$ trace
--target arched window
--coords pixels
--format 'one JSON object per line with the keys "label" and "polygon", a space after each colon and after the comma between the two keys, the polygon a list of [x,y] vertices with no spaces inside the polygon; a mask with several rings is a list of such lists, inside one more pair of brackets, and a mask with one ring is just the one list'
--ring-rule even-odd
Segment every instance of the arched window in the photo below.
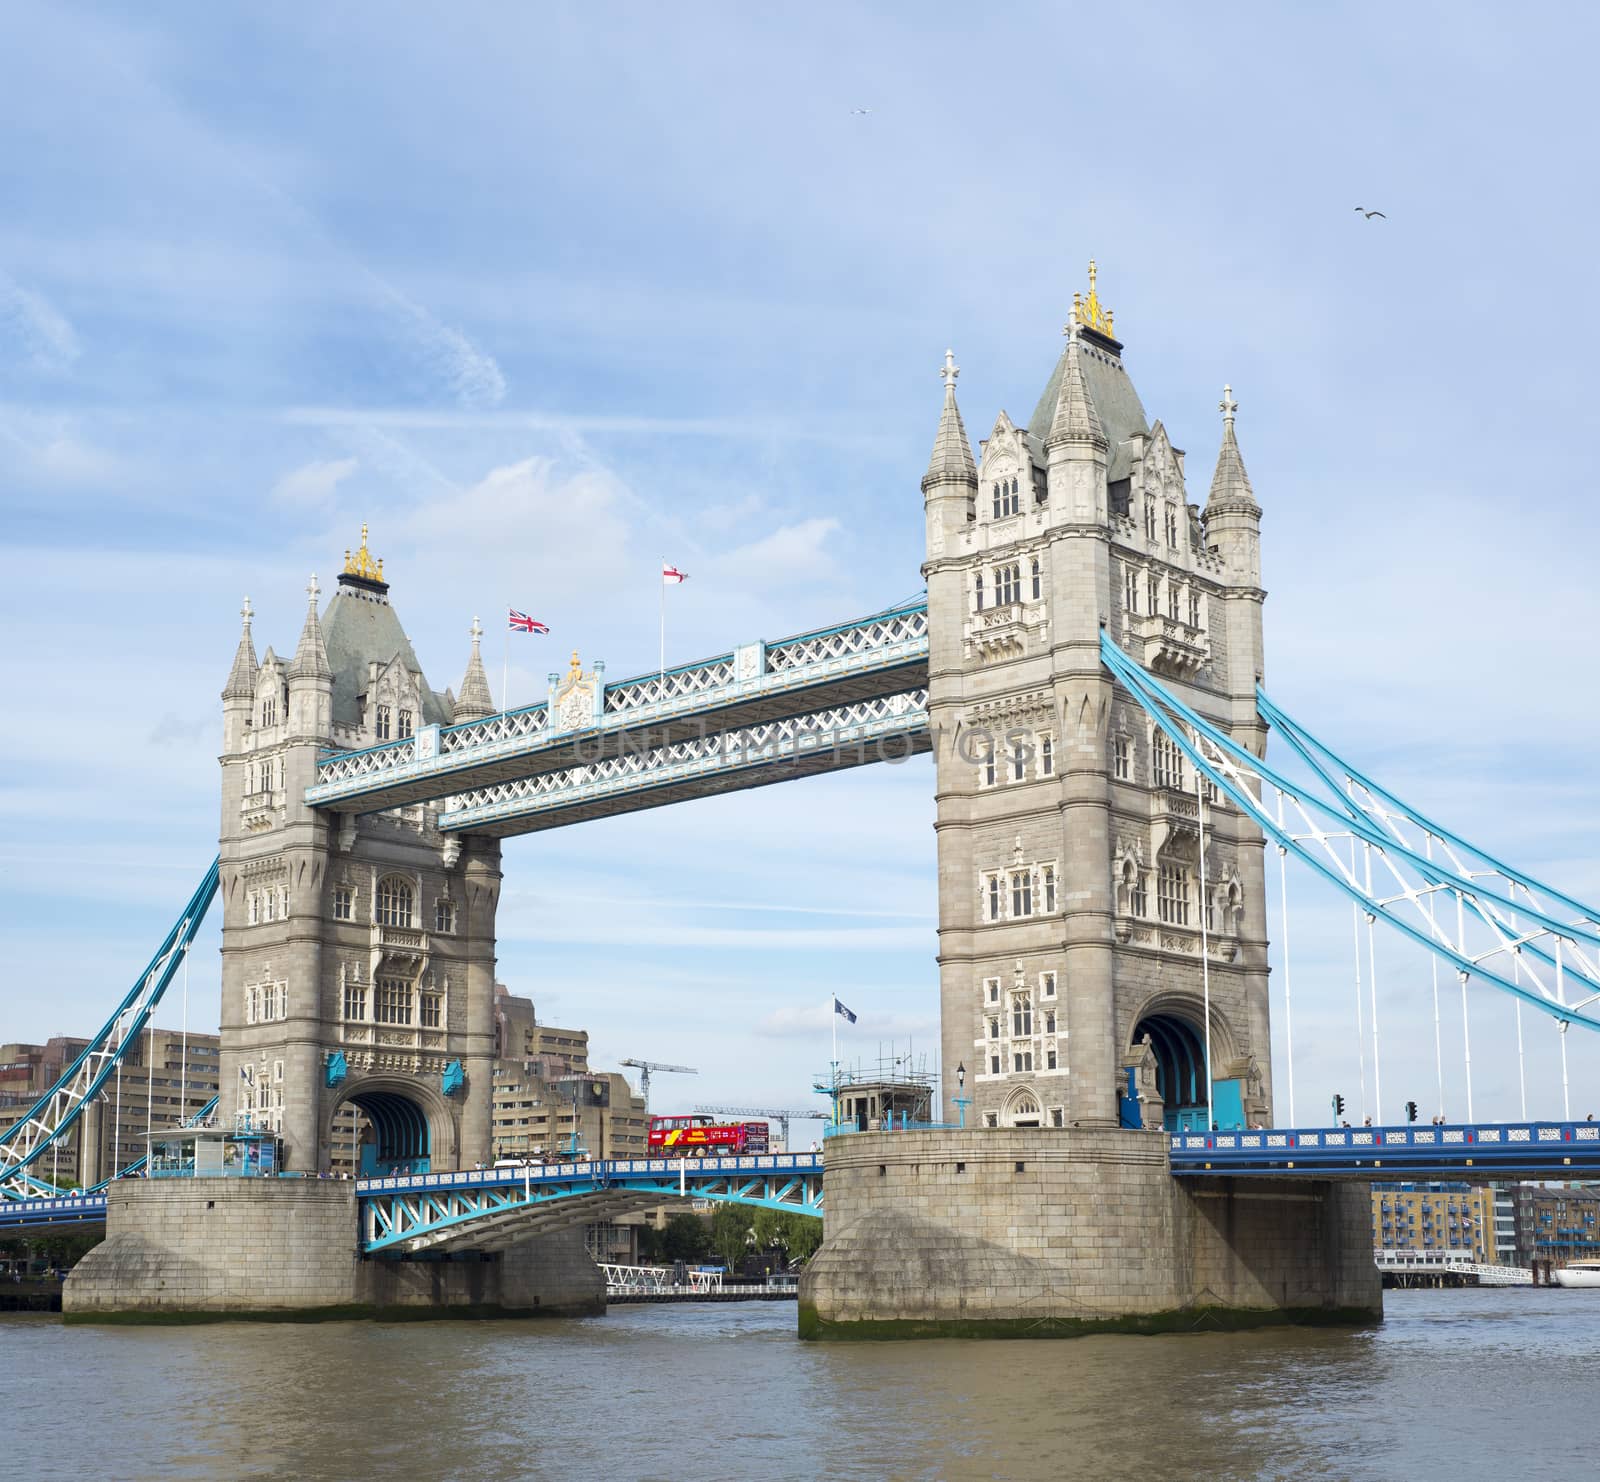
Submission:
{"label": "arched window", "polygon": [[1019,565],[1013,563],[998,567],[995,573],[996,589],[996,605],[1001,606],[1014,604],[1020,600],[1021,581]]}
{"label": "arched window", "polygon": [[402,707],[398,712],[396,734],[397,738],[402,739],[411,737],[413,733],[413,719],[411,710]]}
{"label": "arched window", "polygon": [[275,697],[269,696],[262,699],[260,707],[260,723],[263,728],[275,725],[277,721],[277,705]]}
{"label": "arched window", "polygon": [[1184,770],[1182,753],[1176,743],[1162,732],[1158,732],[1154,738],[1152,748],[1152,763],[1153,781],[1156,786],[1180,791],[1184,789]]}
{"label": "arched window", "polygon": [[1033,557],[1031,564],[1031,595],[1033,600],[1039,600],[1042,596],[1042,565],[1039,557]]}
{"label": "arched window", "polygon": [[376,705],[374,733],[377,740],[382,741],[389,740],[391,731],[391,710],[389,706],[384,704]]}
{"label": "arched window", "polygon": [[1156,509],[1154,496],[1147,496],[1144,502],[1144,526],[1146,537],[1154,542],[1157,532]]}
{"label": "arched window", "polygon": [[378,925],[409,928],[413,925],[413,909],[414,895],[411,885],[401,877],[386,877],[379,883],[376,904]]}
{"label": "arched window", "polygon": [[1000,519],[1002,510],[1002,491],[1003,485],[997,481],[992,486],[992,512],[993,518]]}
{"label": "arched window", "polygon": [[1174,549],[1178,549],[1179,541],[1178,537],[1179,527],[1178,515],[1174,506],[1168,504],[1166,511],[1166,534],[1168,546]]}
{"label": "arched window", "polygon": [[984,607],[984,574],[980,571],[975,574],[975,587],[976,607],[978,611],[982,611]]}

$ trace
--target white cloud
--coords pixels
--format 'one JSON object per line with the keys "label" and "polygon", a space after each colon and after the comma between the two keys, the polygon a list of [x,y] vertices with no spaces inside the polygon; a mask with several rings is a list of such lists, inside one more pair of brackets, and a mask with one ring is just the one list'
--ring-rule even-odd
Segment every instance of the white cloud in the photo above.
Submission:
{"label": "white cloud", "polygon": [[420,357],[431,371],[446,382],[461,405],[467,408],[494,408],[504,400],[507,389],[505,376],[494,358],[474,345],[465,334],[441,322],[428,310],[390,289],[392,300]]}
{"label": "white cloud", "polygon": [[290,471],[278,479],[272,490],[272,497],[280,502],[292,505],[320,505],[331,501],[339,485],[357,470],[360,462],[352,457],[338,459],[313,461]]}
{"label": "white cloud", "polygon": [[69,368],[79,357],[81,349],[75,328],[43,295],[16,282],[0,272],[0,340],[9,339],[20,345],[25,358],[38,370],[59,371]]}
{"label": "white cloud", "polygon": [[714,567],[733,575],[748,589],[758,591],[781,585],[806,583],[829,578],[837,574],[839,563],[827,546],[830,539],[840,528],[840,522],[832,517],[816,517],[776,529],[772,533],[713,560]]}

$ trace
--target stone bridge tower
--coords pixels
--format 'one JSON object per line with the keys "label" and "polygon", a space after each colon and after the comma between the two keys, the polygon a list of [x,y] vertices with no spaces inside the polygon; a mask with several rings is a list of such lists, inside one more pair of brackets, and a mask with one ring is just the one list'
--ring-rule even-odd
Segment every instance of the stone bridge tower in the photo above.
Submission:
{"label": "stone bridge tower", "polygon": [[1262,661],[1259,514],[1234,436],[1235,403],[1225,391],[1221,450],[1205,509],[1188,503],[1183,456],[1160,421],[1148,422],[1090,266],[1089,294],[1076,296],[1065,348],[1027,426],[1001,412],[975,463],[956,404],[954,358],[946,354],[944,406],[924,489],[930,621],[930,713],[936,736],[942,1051],[947,1098],[964,1066],[969,1125],[1112,1127],[1139,1115],[1120,1101],[1133,1065],[1146,1125],[1201,1126],[1207,1114],[1206,1060],[1209,1049],[1213,1116],[1223,1126],[1270,1120],[1268,976],[1262,839],[1231,807],[1198,788],[1194,769],[1114,683],[1098,658],[1102,631],[1258,753],[1266,739],[1253,702]]}
{"label": "stone bridge tower", "polygon": [[498,840],[441,836],[428,804],[343,820],[308,807],[303,800],[322,752],[385,745],[429,724],[449,724],[494,713],[474,625],[472,653],[460,697],[430,689],[390,601],[381,563],[370,557],[364,526],[360,551],[349,554],[326,613],[318,614],[316,577],[294,658],[286,663],[270,649],[257,663],[247,598],[241,640],[225,687],[220,840],[223,915],[220,1115],[281,1133],[285,1167],[306,1172],[329,1168],[335,1118],[360,1108],[366,1166],[456,1168],[490,1158],[496,905],[502,880]]}

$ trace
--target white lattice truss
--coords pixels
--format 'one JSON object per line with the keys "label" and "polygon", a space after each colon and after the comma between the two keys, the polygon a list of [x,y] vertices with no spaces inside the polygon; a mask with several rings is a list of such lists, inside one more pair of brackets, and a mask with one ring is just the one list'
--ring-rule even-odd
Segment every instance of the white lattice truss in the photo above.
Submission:
{"label": "white lattice truss", "polygon": [[[757,643],[701,663],[604,686],[602,726],[676,720],[740,700],[791,692],[830,681],[927,657],[927,614],[925,602],[823,631],[765,645]],[[567,736],[550,730],[547,707],[542,704],[438,730],[436,743],[421,735],[327,758],[318,765],[317,783],[307,796],[314,805],[361,792],[344,784],[377,782],[417,767],[455,768],[467,762],[487,762],[557,743]]]}
{"label": "white lattice truss", "polygon": [[682,1282],[674,1282],[674,1269],[670,1267],[642,1267],[599,1262],[598,1266],[606,1282],[608,1296],[663,1294],[679,1289],[695,1293],[711,1293],[721,1291],[724,1286],[723,1270],[708,1271],[685,1269]]}
{"label": "white lattice truss", "polygon": [[821,1216],[822,1210],[822,1161],[819,1155],[772,1154],[724,1158],[610,1160],[359,1181],[362,1247],[370,1252],[415,1253],[449,1248],[499,1250],[535,1235],[603,1220],[679,1198],[744,1204]]}
{"label": "white lattice truss", "polygon": [[905,759],[928,730],[926,691],[919,689],[760,725],[714,733],[675,744],[632,751],[595,762],[459,794],[446,800],[438,823],[442,830],[466,830],[494,820],[564,809],[678,783],[831,758],[838,766]]}
{"label": "white lattice truss", "polygon": [[127,1050],[134,1045],[187,953],[215,894],[220,866],[214,861],[204,880],[141,977],[113,1015],[51,1089],[0,1140],[0,1198],[29,1199],[55,1188],[30,1175],[27,1170],[40,1162],[80,1117],[83,1108],[106,1088]]}
{"label": "white lattice truss", "polygon": [[1258,692],[1258,709],[1310,768],[1310,780],[1289,780],[1195,712],[1103,637],[1102,655],[1115,677],[1205,777],[1247,814],[1281,850],[1294,855],[1355,900],[1371,919],[1382,919],[1450,964],[1462,984],[1475,977],[1554,1017],[1563,1031],[1573,1023],[1600,1030],[1600,913],[1500,861],[1416,811],[1347,764]]}

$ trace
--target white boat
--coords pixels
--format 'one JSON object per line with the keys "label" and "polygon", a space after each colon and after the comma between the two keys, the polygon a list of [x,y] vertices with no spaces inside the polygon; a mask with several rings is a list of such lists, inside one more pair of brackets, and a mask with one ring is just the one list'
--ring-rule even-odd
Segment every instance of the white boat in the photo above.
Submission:
{"label": "white boat", "polygon": [[1552,1274],[1556,1283],[1565,1288],[1600,1288],[1600,1258],[1587,1258],[1573,1261],[1564,1267],[1556,1269]]}

